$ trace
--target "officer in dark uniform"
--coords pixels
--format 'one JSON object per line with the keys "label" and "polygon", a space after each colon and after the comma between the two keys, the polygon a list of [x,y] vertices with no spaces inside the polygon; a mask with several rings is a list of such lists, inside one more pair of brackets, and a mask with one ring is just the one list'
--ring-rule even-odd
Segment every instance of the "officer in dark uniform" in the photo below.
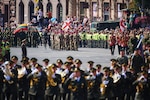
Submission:
{"label": "officer in dark uniform", "polygon": [[102,80],[102,76],[97,76],[96,73],[96,68],[92,68],[90,75],[86,77],[87,83],[88,81],[88,87],[87,85],[88,91],[88,100],[99,100],[100,96],[100,90],[99,92],[100,88],[100,85],[102,81],[101,78]]}
{"label": "officer in dark uniform", "polygon": [[49,74],[47,78],[46,88],[45,95],[45,100],[59,100],[60,98],[60,90],[59,85],[61,82],[61,78],[60,74],[56,74],[57,65],[54,63],[48,68],[49,72],[48,74]]}
{"label": "officer in dark uniform", "polygon": [[22,66],[17,68],[18,74],[18,96],[19,100],[28,100],[28,96],[29,84],[29,79],[28,81],[27,76],[31,73],[31,69],[30,72],[27,68],[28,63],[28,59],[24,58],[21,60],[22,65],[20,65]]}
{"label": "officer in dark uniform", "polygon": [[62,84],[63,88],[63,100],[70,100],[71,98],[71,92],[69,88],[68,89],[70,82],[70,78],[69,77],[73,72],[71,69],[71,67],[72,63],[70,62],[65,62],[64,65],[65,68],[63,72],[66,74],[62,79],[63,79],[62,82],[63,80]]}
{"label": "officer in dark uniform", "polygon": [[4,87],[5,85],[4,89],[5,91],[4,92],[6,96],[7,100],[17,100],[17,81],[18,73],[16,68],[14,68],[14,62],[13,61],[9,61],[5,68],[5,73],[4,78],[5,76],[5,80],[4,83],[5,81],[4,85],[5,83]]}
{"label": "officer in dark uniform", "polygon": [[94,63],[95,62],[91,61],[86,62],[88,63],[87,69],[85,73],[87,74],[85,75],[89,75],[89,74],[92,69],[94,65]]}
{"label": "officer in dark uniform", "polygon": [[105,99],[109,100],[113,100],[114,95],[113,92],[113,78],[112,78],[109,76],[110,72],[110,71],[109,67],[104,67],[103,69],[104,73],[103,71],[102,83],[100,85],[100,91],[101,97],[100,95],[100,100],[105,100]]}
{"label": "officer in dark uniform", "polygon": [[46,85],[47,76],[45,72],[42,70],[42,66],[39,64],[37,64],[35,65],[36,69],[31,72],[27,77],[27,78],[31,80],[30,81],[29,96],[30,100],[44,100],[44,97]]}
{"label": "officer in dark uniform", "polygon": [[79,69],[78,71],[77,67],[74,72],[75,72],[75,78],[74,76],[72,83],[73,81],[74,88],[72,88],[73,96],[73,100],[87,100],[87,82],[84,77],[81,76],[81,73]]}
{"label": "officer in dark uniform", "polygon": [[22,51],[22,57],[27,57],[27,52],[26,43],[26,39],[25,39],[23,40],[22,41],[21,47]]}
{"label": "officer in dark uniform", "polygon": [[18,57],[14,55],[11,57],[11,61],[15,62],[14,63],[14,68],[21,68],[21,65],[18,64]]}

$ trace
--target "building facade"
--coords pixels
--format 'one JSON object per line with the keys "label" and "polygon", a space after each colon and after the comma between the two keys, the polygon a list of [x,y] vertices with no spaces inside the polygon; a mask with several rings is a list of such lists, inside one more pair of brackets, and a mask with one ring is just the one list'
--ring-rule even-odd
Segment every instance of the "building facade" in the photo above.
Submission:
{"label": "building facade", "polygon": [[1,13],[3,14],[4,18],[4,22],[6,22],[10,23],[15,21],[15,22],[20,24],[23,23],[28,23],[36,13],[37,9],[41,9],[43,13],[44,16],[47,16],[48,11],[50,13],[52,17],[57,18],[58,21],[60,22],[66,19],[67,16],[75,16],[80,20],[84,18],[86,15],[91,21],[100,20],[98,21],[113,20],[117,20],[121,15],[121,9],[128,8],[129,2],[132,2],[132,0],[1,0],[0,5]]}

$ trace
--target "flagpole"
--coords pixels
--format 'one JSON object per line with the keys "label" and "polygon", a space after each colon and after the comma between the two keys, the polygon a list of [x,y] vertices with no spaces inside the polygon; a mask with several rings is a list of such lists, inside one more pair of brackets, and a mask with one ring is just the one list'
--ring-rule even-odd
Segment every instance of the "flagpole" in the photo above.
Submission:
{"label": "flagpole", "polygon": [[[136,49],[138,49],[140,45],[141,44],[144,37],[143,34],[140,36],[140,41],[139,41],[137,46]],[[130,64],[130,68],[132,68],[132,61],[135,55],[135,54],[134,52],[131,58]]]}

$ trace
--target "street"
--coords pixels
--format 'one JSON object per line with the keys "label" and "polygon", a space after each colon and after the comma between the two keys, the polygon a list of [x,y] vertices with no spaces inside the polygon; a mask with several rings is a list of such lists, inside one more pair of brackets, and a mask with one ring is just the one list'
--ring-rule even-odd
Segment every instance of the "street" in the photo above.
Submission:
{"label": "street", "polygon": [[[109,49],[95,48],[79,48],[78,51],[61,51],[53,50],[49,48],[44,48],[44,46],[40,46],[37,48],[27,48],[27,54],[29,58],[36,57],[38,59],[38,63],[42,64],[42,60],[45,58],[48,58],[50,61],[50,63],[55,63],[57,59],[62,59],[63,63],[64,61],[65,63],[67,56],[73,56],[75,60],[76,59],[80,59],[81,60],[83,64],[82,63],[82,67],[83,69],[87,68],[84,66],[87,66],[87,62],[90,60],[94,61],[94,67],[97,64],[101,64],[102,66],[102,67],[111,65],[110,64],[110,59],[112,58],[116,58],[118,55],[117,49],[116,48],[114,56],[112,56]],[[15,55],[19,58],[19,62],[20,64],[21,56],[21,49],[20,47],[16,48],[12,47],[14,48],[11,48],[11,56],[14,55]]]}

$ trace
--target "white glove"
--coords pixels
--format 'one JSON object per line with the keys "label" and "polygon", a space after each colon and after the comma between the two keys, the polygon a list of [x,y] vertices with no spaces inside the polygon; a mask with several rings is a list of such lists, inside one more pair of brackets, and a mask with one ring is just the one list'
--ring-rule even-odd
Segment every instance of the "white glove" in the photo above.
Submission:
{"label": "white glove", "polygon": [[107,85],[109,82],[110,81],[105,81],[107,80],[103,81],[103,84]]}
{"label": "white glove", "polygon": [[75,75],[73,72],[69,77],[71,79],[73,79]]}
{"label": "white glove", "polygon": [[52,78],[56,78],[55,73],[54,75],[53,73]]}
{"label": "white glove", "polygon": [[38,72],[38,69],[34,69],[31,73],[32,74],[36,74],[34,73]]}
{"label": "white glove", "polygon": [[10,76],[6,75],[4,75],[5,78],[8,82],[10,80]]}

